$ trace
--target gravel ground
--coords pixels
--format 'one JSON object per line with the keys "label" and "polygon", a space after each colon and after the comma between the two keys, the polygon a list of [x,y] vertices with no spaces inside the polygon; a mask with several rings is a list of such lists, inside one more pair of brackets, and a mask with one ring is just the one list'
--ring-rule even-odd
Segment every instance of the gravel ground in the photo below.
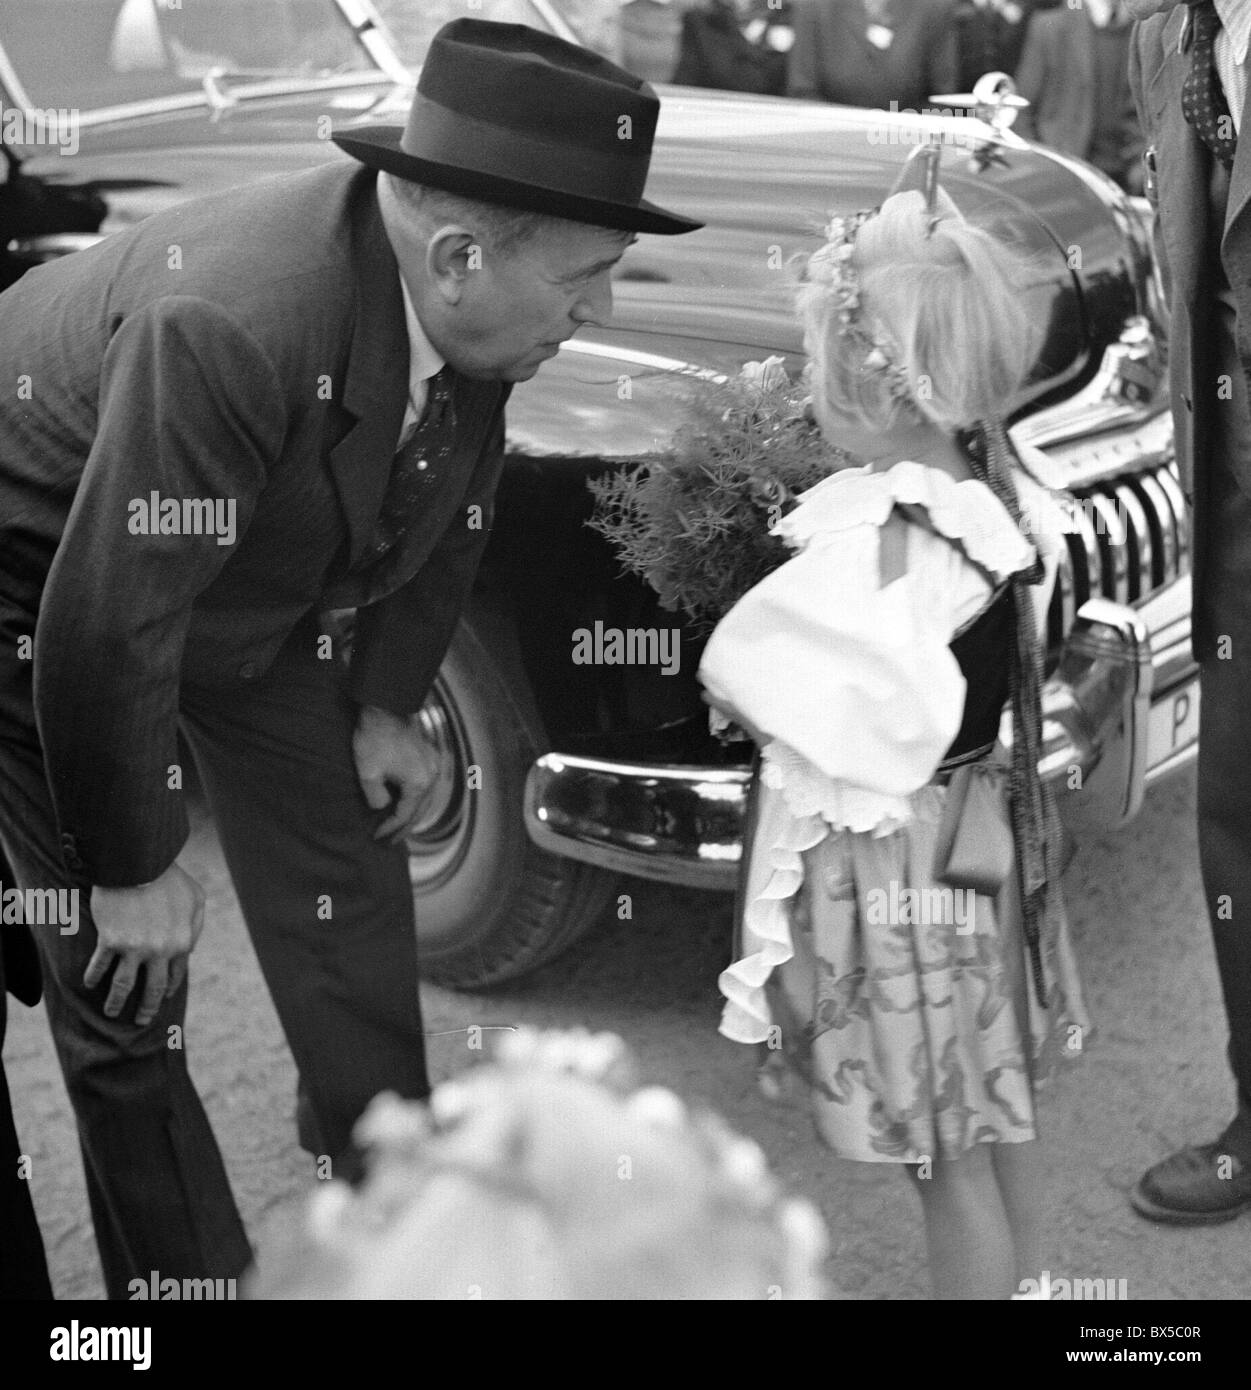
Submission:
{"label": "gravel ground", "polygon": [[[1127,1207],[1126,1194],[1145,1166],[1185,1141],[1213,1137],[1227,1118],[1231,1089],[1225,1072],[1223,1016],[1200,894],[1195,852],[1193,778],[1187,775],[1158,790],[1130,831],[1085,841],[1065,880],[1091,1010],[1101,1033],[1086,1059],[1045,1096],[1043,1107],[1050,1167],[1048,1265],[1054,1277],[1127,1279],[1130,1298],[1231,1299],[1251,1297],[1251,1217],[1211,1229],[1173,1230],[1141,1221]],[[846,1297],[913,1300],[927,1294],[919,1210],[905,1177],[888,1169],[833,1161],[818,1145],[799,1097],[767,1102],[754,1086],[751,1052],[717,1037],[716,974],[725,962],[729,937],[729,899],[635,882],[633,921],[608,916],[582,948],[512,990],[475,997],[424,988],[428,1030],[434,1078],[454,1074],[468,1059],[461,1030],[469,1024],[575,1026],[618,1032],[632,1044],[648,1078],[709,1102],[762,1144],[782,1180],[823,1207],[832,1234],[831,1280]],[[262,1253],[276,1228],[293,1219],[315,1179],[311,1159],[296,1146],[293,1121],[294,1070],[242,925],[211,825],[198,820],[188,863],[209,889],[208,926],[195,955],[187,1040],[191,1066],[221,1143],[245,1220]],[[13,1005],[5,1056],[20,1132],[33,1161],[33,1187],[59,1298],[102,1298],[73,1125],[41,1012]]]}

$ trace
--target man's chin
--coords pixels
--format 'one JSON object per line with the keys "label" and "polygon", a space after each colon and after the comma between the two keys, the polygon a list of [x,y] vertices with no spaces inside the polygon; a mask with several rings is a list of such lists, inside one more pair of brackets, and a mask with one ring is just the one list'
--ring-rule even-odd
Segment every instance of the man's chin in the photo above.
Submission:
{"label": "man's chin", "polygon": [[528,358],[520,362],[494,367],[487,367],[479,364],[472,367],[457,368],[459,374],[473,379],[506,381],[515,383],[527,381],[533,378],[544,364],[557,354],[545,353],[540,359]]}

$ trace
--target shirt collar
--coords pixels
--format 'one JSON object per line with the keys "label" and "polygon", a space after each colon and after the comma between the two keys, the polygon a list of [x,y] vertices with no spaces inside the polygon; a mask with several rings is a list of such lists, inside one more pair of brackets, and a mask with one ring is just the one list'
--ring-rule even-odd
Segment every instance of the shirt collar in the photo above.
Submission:
{"label": "shirt collar", "polygon": [[[1098,28],[1108,27],[1115,8],[1114,0],[1085,0],[1085,6],[1092,22]],[[1128,13],[1122,13],[1119,17],[1120,22],[1124,23],[1128,18]]]}
{"label": "shirt collar", "polygon": [[1228,37],[1230,55],[1235,63],[1242,64],[1246,61],[1249,42],[1251,38],[1251,0],[1215,0],[1215,7]]}
{"label": "shirt collar", "polygon": [[410,355],[409,374],[409,388],[410,398],[421,395],[419,388],[444,367],[445,362],[431,343],[420,323],[406,283],[401,275],[400,280],[403,299]]}

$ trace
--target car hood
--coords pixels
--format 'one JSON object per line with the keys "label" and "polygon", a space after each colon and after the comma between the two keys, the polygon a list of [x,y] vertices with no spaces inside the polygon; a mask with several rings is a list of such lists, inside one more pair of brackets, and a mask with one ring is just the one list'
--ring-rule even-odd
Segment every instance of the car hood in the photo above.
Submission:
{"label": "car hood", "polygon": [[[969,146],[987,144],[988,129],[975,121],[911,116],[671,87],[661,89],[662,109],[648,198],[709,223],[698,232],[676,237],[645,237],[625,255],[614,282],[615,310],[611,327],[584,330],[536,380],[514,393],[515,436],[534,452],[626,456],[649,450],[665,439],[682,412],[656,399],[654,412],[641,412],[632,386],[672,375],[673,363],[733,371],[746,359],[777,352],[799,365],[803,348],[792,308],[794,260],[815,249],[828,216],[879,204],[920,140],[937,131],[945,138],[941,182],[965,214],[1001,227],[1030,255],[1035,274],[1026,294],[1044,336],[1038,366],[1024,400],[1057,395],[1084,377],[1137,305],[1137,277],[1120,193],[1088,167],[1029,146],[996,146],[996,159],[977,160]],[[234,104],[212,113],[203,108],[136,111],[83,128],[75,157],[35,151],[25,167],[49,181],[93,184],[110,205],[103,231],[119,230],[176,201],[345,156],[326,138],[330,128],[402,120],[411,94],[387,82],[264,96],[236,93]],[[606,406],[606,388],[622,397]]]}

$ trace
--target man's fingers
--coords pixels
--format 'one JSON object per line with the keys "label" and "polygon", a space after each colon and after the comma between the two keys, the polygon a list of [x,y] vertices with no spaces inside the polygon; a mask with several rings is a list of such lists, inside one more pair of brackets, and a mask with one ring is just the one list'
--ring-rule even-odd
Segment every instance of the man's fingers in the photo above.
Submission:
{"label": "man's fingers", "polygon": [[103,1012],[107,1017],[114,1018],[120,1014],[136,983],[139,964],[138,960],[129,955],[122,955],[119,959],[104,1006]]}
{"label": "man's fingers", "polygon": [[169,970],[169,963],[161,958],[147,960],[145,967],[145,981],[143,993],[136,1014],[136,1023],[140,1026],[145,1026],[151,1023],[161,1005],[166,993]]}
{"label": "man's fingers", "polygon": [[381,810],[386,808],[390,801],[390,794],[384,779],[380,777],[374,778],[368,778],[361,776],[359,780],[367,803],[373,810]]}
{"label": "man's fingers", "polygon": [[85,987],[92,990],[101,983],[116,956],[114,951],[98,942],[94,952],[84,972],[83,981]]}
{"label": "man's fingers", "polygon": [[174,958],[170,963],[165,994],[166,998],[172,998],[180,989],[187,974],[188,962],[188,956],[181,955]]}
{"label": "man's fingers", "polygon": [[379,827],[375,833],[375,839],[384,838],[404,829],[413,817],[425,798],[426,790],[408,783],[404,788],[399,801],[393,813]]}

